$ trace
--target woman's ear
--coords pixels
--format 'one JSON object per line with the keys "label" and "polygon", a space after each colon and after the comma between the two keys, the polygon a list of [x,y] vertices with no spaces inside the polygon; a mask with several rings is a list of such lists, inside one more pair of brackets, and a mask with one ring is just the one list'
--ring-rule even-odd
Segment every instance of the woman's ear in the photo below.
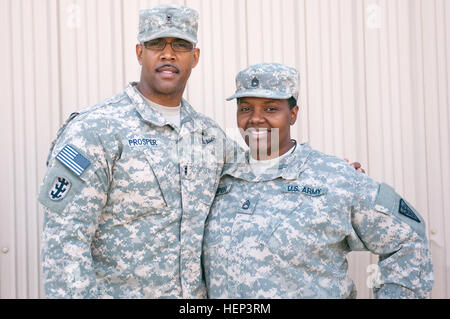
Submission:
{"label": "woman's ear", "polygon": [[297,105],[291,109],[291,113],[290,116],[291,116],[290,120],[290,124],[291,126],[294,125],[297,119],[297,117],[299,109],[298,105]]}

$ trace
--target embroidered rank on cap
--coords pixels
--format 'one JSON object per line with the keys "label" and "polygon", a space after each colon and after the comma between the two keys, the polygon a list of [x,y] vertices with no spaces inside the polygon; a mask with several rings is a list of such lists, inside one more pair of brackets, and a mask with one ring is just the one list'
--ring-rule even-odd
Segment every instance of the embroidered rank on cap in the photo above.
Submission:
{"label": "embroidered rank on cap", "polygon": [[49,192],[49,196],[52,201],[59,201],[63,199],[67,194],[71,188],[71,184],[69,180],[63,177],[56,177],[52,187]]}
{"label": "embroidered rank on cap", "polygon": [[56,157],[59,161],[77,176],[81,176],[86,169],[92,163],[81,154],[73,147],[67,144],[62,151],[60,151]]}
{"label": "embroidered rank on cap", "polygon": [[251,86],[254,87],[258,87],[259,85],[259,80],[255,77],[254,77],[251,83]]}
{"label": "embroidered rank on cap", "polygon": [[406,203],[403,199],[400,199],[399,209],[399,213],[403,215],[420,223],[420,222],[419,218],[415,215],[413,211]]}
{"label": "embroidered rank on cap", "polygon": [[171,24],[172,22],[172,15],[170,14],[169,13],[166,17],[166,24]]}

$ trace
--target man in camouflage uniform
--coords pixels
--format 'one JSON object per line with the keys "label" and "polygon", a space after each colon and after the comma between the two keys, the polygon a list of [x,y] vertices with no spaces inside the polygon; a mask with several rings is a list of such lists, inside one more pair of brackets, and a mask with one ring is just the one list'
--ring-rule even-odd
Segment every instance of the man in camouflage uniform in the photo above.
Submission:
{"label": "man in camouflage uniform", "polygon": [[48,167],[38,199],[45,208],[45,215],[42,239],[42,261],[44,285],[47,297],[58,298],[201,298],[206,296],[200,261],[204,224],[217,187],[224,160],[222,152],[225,134],[214,121],[196,112],[182,97],[184,89],[192,68],[197,65],[200,50],[196,48],[198,12],[186,7],[177,5],[161,5],[141,12],[137,50],[137,55],[142,67],[140,83],[130,83],[123,92],[97,105],[72,114],[58,132],[49,154]]}
{"label": "man in camouflage uniform", "polygon": [[[299,74],[295,69],[279,64],[258,64],[241,71],[236,77],[237,91],[230,99],[238,98],[237,118],[240,129],[245,130],[247,143],[253,139],[262,144],[260,137],[279,128],[279,157],[255,160],[255,146],[250,143],[251,156],[248,152],[242,162],[226,164],[205,229],[203,262],[209,297],[214,298],[351,298],[356,296],[355,286],[347,273],[346,254],[351,251],[368,250],[379,256],[378,277],[374,285],[375,298],[425,298],[432,289],[433,275],[430,252],[423,218],[387,184],[381,184],[351,168],[345,161],[312,149],[308,144],[297,145],[290,140],[289,130],[295,121],[298,109]],[[278,126],[271,125],[276,118],[282,119]],[[294,103],[290,105],[285,100],[294,98]]]}

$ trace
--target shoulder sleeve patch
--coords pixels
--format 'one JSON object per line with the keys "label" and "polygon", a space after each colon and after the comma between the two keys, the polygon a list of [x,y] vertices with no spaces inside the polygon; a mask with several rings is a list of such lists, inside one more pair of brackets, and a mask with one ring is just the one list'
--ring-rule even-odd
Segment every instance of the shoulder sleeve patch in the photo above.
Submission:
{"label": "shoulder sleeve patch", "polygon": [[58,160],[72,172],[79,177],[90,165],[90,161],[79,152],[74,147],[70,145],[66,145],[58,154],[55,158]]}
{"label": "shoulder sleeve patch", "polygon": [[[54,161],[47,171],[40,188],[38,199],[41,204],[54,212],[61,212],[89,183],[89,181],[95,172],[94,165],[83,163],[82,160],[74,160],[75,163],[79,163],[82,171],[77,170],[59,159]],[[69,162],[66,158],[64,161]]]}
{"label": "shoulder sleeve patch", "polygon": [[425,224],[423,219],[417,211],[399,195],[395,191],[392,187],[382,182],[379,187],[378,193],[375,200],[374,209],[385,214],[394,216],[397,219],[408,224],[411,227],[417,232],[421,234],[425,234]]}
{"label": "shoulder sleeve patch", "polygon": [[413,211],[403,199],[400,199],[399,206],[399,213],[412,219],[419,223],[420,223],[420,219],[415,215]]}

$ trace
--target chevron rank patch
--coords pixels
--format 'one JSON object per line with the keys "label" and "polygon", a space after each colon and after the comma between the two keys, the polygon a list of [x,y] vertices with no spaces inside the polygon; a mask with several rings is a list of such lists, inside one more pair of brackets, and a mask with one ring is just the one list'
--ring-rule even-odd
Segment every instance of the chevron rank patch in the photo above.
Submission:
{"label": "chevron rank patch", "polygon": [[73,147],[67,144],[58,154],[56,157],[59,161],[77,176],[81,176],[87,168],[92,163],[81,154]]}

